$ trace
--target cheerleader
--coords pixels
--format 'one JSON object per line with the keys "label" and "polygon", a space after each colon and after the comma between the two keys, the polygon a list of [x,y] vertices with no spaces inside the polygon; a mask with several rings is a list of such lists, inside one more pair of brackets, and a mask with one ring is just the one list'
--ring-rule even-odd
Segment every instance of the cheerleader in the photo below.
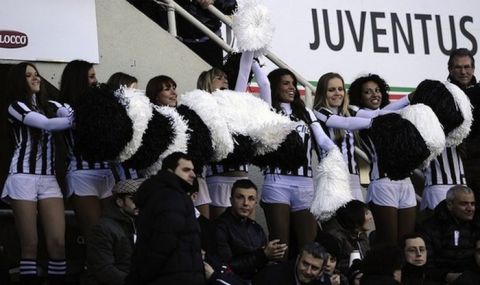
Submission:
{"label": "cheerleader", "polygon": [[[375,148],[368,137],[361,134],[365,144],[365,148],[371,160],[370,183],[367,190],[367,199],[375,221],[376,229],[376,236],[375,243],[380,243],[385,242],[396,243],[399,237],[414,231],[416,212],[416,198],[414,188],[409,178],[398,180],[391,180],[381,168],[376,155]],[[408,96],[398,101],[387,106],[388,102],[388,95],[389,87],[383,79],[374,73],[370,75],[358,78],[352,83],[348,92],[352,104],[356,104],[360,108],[356,116],[368,116],[372,117],[382,113],[398,109],[408,104]],[[383,111],[379,111],[383,107]]]}
{"label": "cheerleader", "polygon": [[39,213],[44,231],[49,260],[48,265],[48,274],[49,284],[63,284],[66,271],[65,250],[65,222],[63,196],[55,176],[55,147],[51,132],[69,129],[72,124],[72,115],[69,110],[52,101],[47,101],[45,91],[37,69],[33,64],[24,62],[12,67],[8,75],[8,116],[15,144],[14,153],[10,165],[9,174],[2,192],[2,199],[12,206],[16,226],[20,239],[21,252],[20,269],[20,280],[22,284],[38,284],[37,269],[37,246],[38,242],[37,223],[37,213]]}
{"label": "cheerleader", "polygon": [[[65,132],[65,139],[67,147],[67,173],[66,178],[68,195],[73,197],[73,203],[76,217],[83,233],[86,234],[89,228],[97,222],[101,214],[101,202],[112,195],[111,191],[115,182],[108,163],[104,161],[96,162],[84,160],[75,148],[75,140],[72,131]],[[75,60],[67,64],[61,77],[60,90],[60,98],[66,105],[70,106],[75,110],[77,104],[87,93],[90,87],[97,85],[96,73],[92,63],[81,60]]]}

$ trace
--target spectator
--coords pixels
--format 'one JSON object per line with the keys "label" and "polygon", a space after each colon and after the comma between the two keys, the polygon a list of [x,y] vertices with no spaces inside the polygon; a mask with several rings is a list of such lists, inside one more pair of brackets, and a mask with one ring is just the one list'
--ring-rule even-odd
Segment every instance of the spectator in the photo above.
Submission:
{"label": "spectator", "polygon": [[[320,244],[327,250],[328,256],[324,263],[324,264],[321,276],[319,277],[320,283],[318,284],[333,285],[348,285],[348,280],[346,276],[340,272],[337,268],[339,258],[342,250],[341,246],[336,238],[330,234],[326,232],[319,232],[317,236],[316,241]],[[348,269],[348,262],[347,267]]]}
{"label": "spectator", "polygon": [[454,186],[448,190],[445,200],[440,203],[435,209],[434,216],[430,217],[422,226],[422,233],[425,238],[428,253],[427,266],[427,273],[431,279],[440,282],[452,283],[456,279],[465,271],[474,268],[473,259],[475,248],[475,242],[479,239],[480,231],[480,224],[478,217],[475,213],[475,198],[472,190],[465,186]]}
{"label": "spectator", "polygon": [[[223,52],[222,48],[184,18],[178,15],[177,20],[177,30],[180,40],[204,60],[213,67],[222,67],[223,59]],[[231,15],[236,8],[236,0],[180,0],[176,2],[213,32],[219,36],[221,35],[220,29],[221,25],[220,20],[207,9],[209,5],[213,5],[222,12],[227,15]]]}
{"label": "spectator", "polygon": [[365,256],[362,267],[363,275],[360,281],[360,285],[399,285],[401,281],[401,270],[403,263],[401,251],[398,247],[389,245],[380,245],[380,246],[372,248]]}
{"label": "spectator", "polygon": [[465,272],[451,284],[456,285],[475,285],[480,284],[480,240],[476,240],[478,241],[475,244],[475,252],[474,256],[475,260],[475,267],[474,269],[465,271]]}
{"label": "spectator", "polygon": [[285,244],[280,244],[278,239],[268,242],[262,227],[249,217],[257,203],[257,187],[249,179],[242,179],[235,182],[232,187],[231,201],[232,207],[228,208],[216,221],[215,230],[216,253],[222,262],[226,263],[234,272],[243,278],[248,280],[252,279],[253,275],[265,266],[268,261],[274,261],[282,259],[287,248]]}
{"label": "spectator", "polygon": [[15,143],[8,176],[1,195],[2,200],[10,204],[14,215],[16,228],[20,239],[20,283],[25,284],[39,284],[37,273],[37,252],[38,240],[37,223],[38,211],[44,231],[48,256],[48,278],[49,284],[63,284],[66,271],[65,248],[65,222],[63,196],[55,176],[55,146],[52,132],[68,129],[72,126],[72,113],[58,103],[48,100],[43,84],[36,67],[30,63],[24,62],[13,66],[8,72],[7,97],[8,118]]}
{"label": "spectator", "polygon": [[480,201],[480,130],[480,87],[474,75],[475,69],[475,61],[472,52],[464,48],[461,48],[451,51],[448,63],[448,67],[449,73],[448,80],[462,89],[469,98],[473,108],[473,121],[470,134],[464,141],[459,150],[461,155],[467,184],[474,192],[477,203]]}
{"label": "spectator", "polygon": [[133,218],[139,213],[133,200],[133,198],[142,180],[135,180],[129,179],[117,183],[113,190],[113,199],[108,200],[98,224],[94,225],[91,229],[86,241],[87,268],[89,277],[88,284],[123,284],[130,269],[133,247],[136,237],[135,228]]}
{"label": "spectator", "polygon": [[336,216],[326,223],[324,230],[330,233],[339,243],[339,250],[337,267],[343,274],[347,274],[349,267],[350,256],[353,251],[357,249],[361,260],[370,248],[367,232],[370,228],[370,224],[372,223],[372,215],[366,204],[357,200],[352,200],[336,212]]}
{"label": "spectator", "polygon": [[409,234],[402,237],[399,243],[401,249],[405,260],[405,264],[402,269],[402,285],[415,285],[419,284],[421,285],[436,284],[436,282],[427,279],[426,272],[427,250],[423,236],[417,233],[412,233],[414,234]]}
{"label": "spectator", "polygon": [[311,242],[304,245],[296,259],[290,261],[268,266],[256,275],[252,285],[268,285],[272,284],[279,285],[290,285],[294,284],[311,285],[321,284],[319,278],[322,273],[322,269],[328,256],[328,254],[324,248],[319,244],[315,242]]}
{"label": "spectator", "polygon": [[186,154],[175,152],[170,155],[163,160],[162,170],[144,182],[140,187],[136,196],[136,203],[140,211],[136,221],[138,236],[133,255],[131,271],[127,279],[127,284],[205,284],[205,278],[201,251],[200,230],[196,217],[192,201],[187,193],[192,192],[195,176],[192,160]]}

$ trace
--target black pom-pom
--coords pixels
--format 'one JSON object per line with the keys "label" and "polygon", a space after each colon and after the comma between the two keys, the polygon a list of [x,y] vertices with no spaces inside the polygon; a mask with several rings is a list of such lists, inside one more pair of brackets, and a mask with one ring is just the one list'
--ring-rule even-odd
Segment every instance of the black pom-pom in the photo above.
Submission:
{"label": "black pom-pom", "polygon": [[417,87],[411,102],[411,104],[423,103],[431,108],[438,118],[444,129],[444,133],[447,135],[454,129],[461,125],[464,119],[460,110],[458,109],[456,104],[452,95],[442,82],[434,80],[423,80]]}
{"label": "black pom-pom", "polygon": [[133,134],[133,124],[124,107],[118,101],[112,92],[104,84],[99,87],[91,87],[88,92],[75,106],[75,128],[73,131],[75,143],[75,152],[79,153],[84,159],[90,162],[99,161],[112,160],[116,158],[132,138]]}
{"label": "black pom-pom", "polygon": [[142,144],[134,155],[124,163],[127,167],[137,169],[144,169],[150,166],[157,161],[161,153],[163,153],[173,141],[174,131],[172,127],[173,123],[170,118],[166,117],[158,112],[154,110],[152,118],[149,122],[146,130],[142,137]]}
{"label": "black pom-pom", "polygon": [[279,147],[276,151],[268,153],[264,155],[254,157],[252,164],[256,165],[262,169],[271,168],[271,169],[278,168],[283,171],[294,172],[299,168],[307,163],[307,159],[306,155],[307,151],[306,147],[303,143],[302,139],[296,131],[292,131],[286,138]]}
{"label": "black pom-pom", "polygon": [[422,164],[428,157],[430,153],[424,140],[414,125],[409,121],[403,118],[398,114],[393,113],[377,117],[373,120],[372,125],[368,133],[374,144],[378,159],[378,163],[379,169],[383,169],[389,178],[393,180],[400,180],[410,176],[411,172]]}
{"label": "black pom-pom", "polygon": [[185,120],[187,121],[189,138],[187,147],[187,151],[189,155],[193,160],[194,167],[197,171],[201,172],[204,165],[206,165],[211,159],[213,155],[213,149],[211,132],[201,118],[191,109],[184,105],[180,105],[177,109],[178,113],[182,115]]}
{"label": "black pom-pom", "polygon": [[238,165],[247,164],[251,163],[255,153],[255,145],[253,141],[250,137],[242,135],[233,135],[234,144],[234,148],[233,152],[228,155],[228,157],[218,163],[226,166],[231,165]]}

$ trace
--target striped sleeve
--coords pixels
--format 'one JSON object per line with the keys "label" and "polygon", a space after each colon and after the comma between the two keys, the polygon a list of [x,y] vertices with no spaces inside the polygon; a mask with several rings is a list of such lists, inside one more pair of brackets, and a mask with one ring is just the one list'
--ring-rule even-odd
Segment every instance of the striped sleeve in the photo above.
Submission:
{"label": "striped sleeve", "polygon": [[8,108],[8,112],[11,118],[12,118],[22,123],[23,123],[25,118],[28,113],[32,112],[32,110],[27,106],[24,103],[16,101],[11,104]]}

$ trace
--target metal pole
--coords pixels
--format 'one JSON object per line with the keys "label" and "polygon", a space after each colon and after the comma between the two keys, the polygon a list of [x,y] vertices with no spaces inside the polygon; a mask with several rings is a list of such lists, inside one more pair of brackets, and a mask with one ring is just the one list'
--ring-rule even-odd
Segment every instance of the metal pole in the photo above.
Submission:
{"label": "metal pole", "polygon": [[172,0],[163,0],[166,1],[167,10],[168,24],[169,32],[172,36],[177,37],[176,20],[175,16],[175,12],[174,1]]}

